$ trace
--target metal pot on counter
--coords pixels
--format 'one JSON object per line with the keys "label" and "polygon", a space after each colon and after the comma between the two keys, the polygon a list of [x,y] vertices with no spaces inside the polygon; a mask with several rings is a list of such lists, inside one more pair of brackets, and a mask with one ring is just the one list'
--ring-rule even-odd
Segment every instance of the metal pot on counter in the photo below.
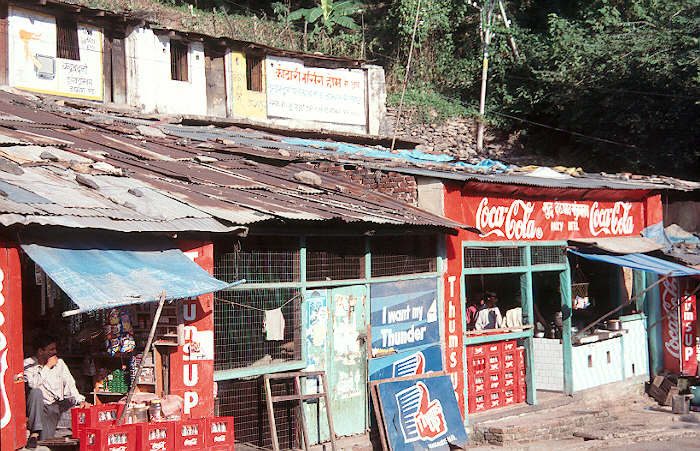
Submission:
{"label": "metal pot on counter", "polygon": [[609,320],[605,323],[607,330],[612,331],[618,331],[622,330],[622,324],[620,320],[618,319],[612,319],[614,320]]}

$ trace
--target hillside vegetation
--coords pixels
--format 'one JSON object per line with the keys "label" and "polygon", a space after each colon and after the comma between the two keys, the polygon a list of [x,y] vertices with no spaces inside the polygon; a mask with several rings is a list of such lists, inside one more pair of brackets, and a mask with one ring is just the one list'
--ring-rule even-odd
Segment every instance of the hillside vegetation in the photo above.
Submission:
{"label": "hillside vegetation", "polygon": [[[117,10],[148,11],[166,25],[260,42],[275,46],[366,59],[386,67],[391,103],[397,103],[402,83],[407,82],[406,102],[426,121],[438,122],[456,116],[474,116],[478,110],[483,48],[482,27],[490,6],[494,7],[492,16],[486,122],[504,131],[517,132],[528,153],[548,159],[561,159],[589,170],[624,171],[661,174],[700,179],[700,119],[700,0],[511,0],[503,3],[512,27],[506,30],[497,2],[482,0],[422,0],[410,74],[405,71],[418,0],[355,1],[351,0],[178,0],[79,0],[83,4]],[[515,57],[508,39],[513,36],[520,56]]]}

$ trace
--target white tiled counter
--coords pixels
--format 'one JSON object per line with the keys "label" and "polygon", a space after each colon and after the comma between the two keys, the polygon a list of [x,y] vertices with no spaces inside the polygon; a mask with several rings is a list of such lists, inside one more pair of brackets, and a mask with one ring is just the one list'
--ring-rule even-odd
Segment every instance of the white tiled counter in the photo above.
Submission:
{"label": "white tiled counter", "polygon": [[[644,315],[637,314],[620,317],[623,330],[619,336],[572,347],[573,390],[578,391],[613,382],[649,374],[648,345],[646,327],[647,323]],[[563,348],[560,339],[533,338],[534,364],[534,378],[536,390],[563,391]]]}
{"label": "white tiled counter", "polygon": [[533,338],[534,362],[534,377],[536,389],[540,390],[563,391],[564,387],[563,382],[563,351],[560,339]]}

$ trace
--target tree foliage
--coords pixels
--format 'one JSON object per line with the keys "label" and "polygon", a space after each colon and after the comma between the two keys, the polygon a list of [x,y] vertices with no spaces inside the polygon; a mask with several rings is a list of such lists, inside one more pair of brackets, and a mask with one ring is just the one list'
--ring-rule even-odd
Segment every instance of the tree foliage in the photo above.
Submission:
{"label": "tree foliage", "polygon": [[[700,136],[697,132],[700,113],[700,0],[503,0],[512,26],[509,32],[497,16],[493,23],[494,37],[491,41],[486,119],[498,126],[522,131],[529,152],[545,154],[567,164],[580,165],[589,170],[645,172],[700,178]],[[391,90],[407,80],[412,101],[450,113],[474,111],[480,95],[482,46],[479,8],[486,0],[422,0],[411,73],[404,73],[418,0],[385,0],[381,2],[314,0],[198,0],[235,9],[237,5],[266,17],[276,17],[287,26],[302,30],[304,20],[312,25],[310,50],[358,58],[361,39],[369,59],[385,66]],[[514,35],[521,57],[513,57],[507,38]],[[363,21],[363,34],[356,30],[360,16]],[[464,109],[449,106],[462,103]]]}
{"label": "tree foliage", "polygon": [[[508,33],[501,20],[495,21],[489,70],[487,117],[503,126],[525,129],[530,151],[544,153],[590,169],[613,171],[629,170],[697,178],[700,160],[698,88],[700,56],[700,13],[697,0],[620,0],[566,1],[517,0],[506,3],[521,57],[514,59],[507,41]],[[482,42],[479,33],[479,11],[462,1],[434,0],[424,2],[415,68],[409,76],[409,83],[456,97],[473,106],[479,99]],[[385,59],[387,66],[402,64],[410,35],[417,0],[393,0],[387,16],[384,46],[379,52],[399,59]],[[402,69],[398,66],[394,73],[403,79]],[[399,30],[392,40],[390,30]]]}

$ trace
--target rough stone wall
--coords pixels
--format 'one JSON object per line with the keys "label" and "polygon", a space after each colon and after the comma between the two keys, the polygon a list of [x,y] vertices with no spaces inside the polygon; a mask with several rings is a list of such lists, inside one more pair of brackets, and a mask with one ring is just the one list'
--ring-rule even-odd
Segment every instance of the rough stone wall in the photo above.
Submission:
{"label": "rough stone wall", "polygon": [[415,177],[408,175],[404,175],[391,171],[387,172],[369,169],[351,164],[341,164],[323,161],[325,162],[316,162],[311,164],[315,169],[340,177],[348,181],[382,193],[391,196],[396,199],[417,206],[418,188]]}
{"label": "rough stone wall", "polygon": [[[510,134],[487,127],[484,138],[484,150],[479,154],[476,149],[476,121],[472,118],[452,118],[440,123],[423,123],[417,119],[417,110],[404,108],[398,128],[397,137],[423,142],[417,149],[429,153],[448,154],[465,161],[475,163],[485,158],[498,159],[520,164],[539,164],[534,155],[523,154],[524,147],[520,133]],[[387,135],[392,136],[396,121],[397,107],[387,106]]]}

